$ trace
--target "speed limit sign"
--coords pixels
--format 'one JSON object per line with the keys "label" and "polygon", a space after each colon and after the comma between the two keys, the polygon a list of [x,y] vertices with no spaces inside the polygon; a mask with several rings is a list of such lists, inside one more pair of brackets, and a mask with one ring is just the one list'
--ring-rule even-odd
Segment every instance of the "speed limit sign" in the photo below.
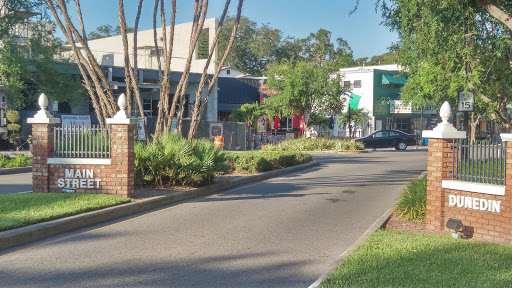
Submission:
{"label": "speed limit sign", "polygon": [[461,112],[470,112],[474,111],[474,97],[473,93],[469,92],[459,92],[458,97],[459,95],[458,107],[458,111]]}

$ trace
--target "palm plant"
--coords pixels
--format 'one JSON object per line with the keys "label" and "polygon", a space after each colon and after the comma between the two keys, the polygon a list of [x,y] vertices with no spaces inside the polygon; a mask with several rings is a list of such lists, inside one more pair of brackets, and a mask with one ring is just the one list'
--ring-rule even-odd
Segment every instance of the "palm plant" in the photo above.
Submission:
{"label": "palm plant", "polygon": [[[338,127],[341,129],[352,123],[354,124],[354,129],[349,129],[349,136],[351,137],[355,137],[355,132],[357,129],[355,128],[361,128],[365,125],[364,124],[369,118],[368,112],[363,109],[364,108],[360,108],[355,110],[351,110],[350,113],[344,113],[338,116],[337,121]],[[349,109],[351,109],[350,106]]]}

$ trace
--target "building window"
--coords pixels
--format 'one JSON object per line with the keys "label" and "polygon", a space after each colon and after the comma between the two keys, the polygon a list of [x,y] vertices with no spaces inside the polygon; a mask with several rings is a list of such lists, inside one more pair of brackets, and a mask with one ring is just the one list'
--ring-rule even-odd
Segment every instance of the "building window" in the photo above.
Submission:
{"label": "building window", "polygon": [[354,88],[360,88],[362,87],[362,83],[361,80],[354,80],[353,85]]}
{"label": "building window", "polygon": [[395,129],[403,132],[408,133],[409,131],[410,123],[410,119],[408,118],[396,118],[395,125]]}
{"label": "building window", "polygon": [[349,81],[344,81],[344,85],[342,85],[346,88],[350,88],[351,86],[351,82]]}
{"label": "building window", "polygon": [[[150,56],[155,56],[156,58],[157,54],[157,49],[153,48],[150,51]],[[160,47],[158,49],[158,55],[163,56],[163,49],[164,48]]]}
{"label": "building window", "polygon": [[230,70],[229,68],[226,72],[227,75],[230,75]]}
{"label": "building window", "polygon": [[209,28],[206,28],[201,31],[198,41],[197,55],[197,59],[207,59],[209,54]]}
{"label": "building window", "polygon": [[149,117],[153,116],[153,103],[151,99],[144,99],[142,100],[144,116]]}

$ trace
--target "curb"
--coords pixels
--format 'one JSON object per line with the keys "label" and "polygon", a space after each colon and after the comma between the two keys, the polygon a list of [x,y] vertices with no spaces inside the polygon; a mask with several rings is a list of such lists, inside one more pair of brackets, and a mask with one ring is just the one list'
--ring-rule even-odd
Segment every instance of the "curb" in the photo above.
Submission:
{"label": "curb", "polygon": [[26,167],[7,168],[4,168],[0,169],[0,175],[5,175],[16,174],[32,172],[32,166],[28,166]]}
{"label": "curb", "polygon": [[[348,256],[361,244],[370,236],[376,231],[384,226],[387,222],[395,209],[396,204],[400,201],[400,197],[394,204],[367,229],[359,239],[358,239],[341,254],[327,269],[315,282],[307,288],[317,288],[325,278],[335,270],[339,266],[340,266],[347,256]],[[426,177],[426,171],[421,173],[421,174],[418,178]]]}
{"label": "curb", "polygon": [[299,165],[265,172],[256,175],[214,184],[189,191],[181,191],[162,196],[158,196],[139,201],[89,212],[46,222],[23,227],[2,232],[0,232],[0,251],[22,245],[27,244],[60,234],[83,228],[145,211],[196,197],[217,193],[223,190],[274,177],[320,165],[318,161],[314,161],[309,163]]}

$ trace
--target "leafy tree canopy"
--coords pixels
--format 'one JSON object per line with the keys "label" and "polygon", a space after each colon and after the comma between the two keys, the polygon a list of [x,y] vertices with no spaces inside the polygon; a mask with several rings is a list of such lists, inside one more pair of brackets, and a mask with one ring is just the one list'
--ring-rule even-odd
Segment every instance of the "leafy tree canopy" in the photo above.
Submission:
{"label": "leafy tree canopy", "polygon": [[254,127],[258,118],[261,116],[265,116],[269,118],[273,117],[269,113],[265,106],[261,106],[257,103],[248,103],[242,105],[240,109],[236,109],[231,113],[230,117],[233,121],[240,122],[246,122],[250,123],[252,127]]}
{"label": "leafy tree canopy", "polygon": [[[338,65],[347,67],[354,65],[352,50],[347,41],[341,38],[337,38],[334,44],[331,38],[331,32],[325,29],[321,29],[314,33],[303,39],[298,39],[291,37],[282,37],[283,33],[279,29],[275,29],[266,24],[260,26],[246,17],[242,17],[235,44],[228,58],[228,64],[240,70],[259,77],[265,73],[267,64],[272,63],[279,63],[285,59],[293,63],[304,61],[321,65],[327,61],[336,61]],[[219,44],[219,53],[221,54],[225,51],[229,37],[231,34],[232,24],[224,26],[221,32]],[[229,23],[234,21],[233,17],[229,17],[225,20]]]}
{"label": "leafy tree canopy", "polygon": [[[81,88],[81,82],[72,75],[60,73],[58,63],[53,59],[62,43],[53,36],[53,26],[49,21],[45,8],[40,6],[40,1],[25,1],[7,1],[10,13],[0,16],[0,61],[0,78],[3,85],[1,93],[5,95],[10,109],[22,109],[36,99],[40,93],[45,93],[54,100],[72,102]],[[30,36],[24,34],[17,29],[11,29],[17,25],[24,25]],[[37,17],[32,21],[27,21],[32,17]]]}
{"label": "leafy tree canopy", "polygon": [[339,96],[347,92],[345,87],[341,84],[342,80],[339,74],[335,77],[331,76],[340,68],[336,62],[327,62],[322,65],[317,65],[302,61],[295,63],[284,59],[281,63],[275,63],[269,64],[267,74],[268,79],[267,88],[278,91],[279,93],[265,100],[265,106],[272,111],[282,111],[284,115],[289,117],[295,115],[302,115],[335,114],[342,110],[343,103]]}
{"label": "leafy tree canopy", "polygon": [[388,26],[399,32],[398,53],[398,61],[410,74],[408,81],[402,90],[402,100],[411,101],[416,108],[428,102],[442,103],[446,100],[451,102],[453,108],[456,104],[458,91],[473,91],[477,97],[477,106],[482,108],[492,118],[497,118],[504,123],[508,123],[506,104],[510,103],[509,97],[512,86],[512,72],[511,35],[512,23],[511,16],[512,1],[492,1],[478,0],[474,1],[444,0],[411,0],[405,1],[392,0],[388,1],[379,1]]}
{"label": "leafy tree canopy", "polygon": [[[108,25],[104,25],[98,26],[95,30],[91,32],[87,35],[89,40],[92,40],[121,35],[121,29],[119,24],[115,28],[111,25],[107,24]],[[127,27],[127,33],[131,33],[135,31],[133,27]]]}

